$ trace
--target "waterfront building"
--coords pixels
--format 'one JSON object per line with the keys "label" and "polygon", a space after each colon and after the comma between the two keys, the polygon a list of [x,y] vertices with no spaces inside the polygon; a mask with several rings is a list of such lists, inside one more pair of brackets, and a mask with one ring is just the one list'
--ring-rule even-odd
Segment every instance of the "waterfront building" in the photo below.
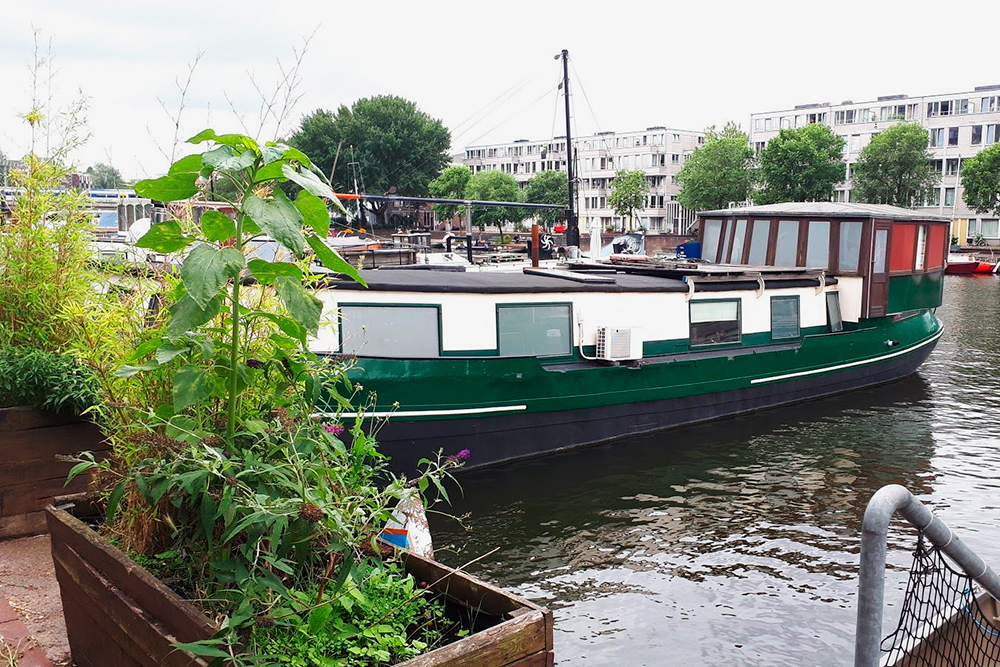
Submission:
{"label": "waterfront building", "polygon": [[[680,189],[677,180],[677,174],[684,162],[704,139],[702,132],[655,126],[642,130],[623,132],[606,131],[592,135],[573,138],[577,184],[577,205],[580,229],[585,233],[594,227],[604,230],[624,230],[629,220],[616,215],[608,202],[611,192],[611,182],[619,169],[640,170],[646,174],[649,188],[645,206],[636,213],[635,224],[651,233],[685,234],[695,219],[695,212],[684,209],[677,200]],[[566,171],[566,137],[559,136],[549,140],[533,140],[521,139],[506,143],[468,146],[456,162],[467,166],[474,172],[499,170],[511,175],[523,189],[535,173],[547,170]]]}
{"label": "waterfront building", "polygon": [[847,180],[835,189],[833,202],[852,202],[852,171],[861,151],[879,132],[900,121],[920,123],[928,132],[933,163],[940,175],[939,185],[915,208],[922,212],[952,218],[952,234],[964,243],[981,236],[988,244],[1000,244],[1000,222],[996,217],[980,215],[966,205],[962,197],[961,174],[964,161],[1000,140],[1000,85],[979,86],[970,91],[919,96],[897,95],[880,96],[875,101],[803,104],[787,109],[751,114],[749,133],[751,145],[758,154],[781,129],[801,127],[808,124],[823,123],[845,139],[844,159],[847,164]]}

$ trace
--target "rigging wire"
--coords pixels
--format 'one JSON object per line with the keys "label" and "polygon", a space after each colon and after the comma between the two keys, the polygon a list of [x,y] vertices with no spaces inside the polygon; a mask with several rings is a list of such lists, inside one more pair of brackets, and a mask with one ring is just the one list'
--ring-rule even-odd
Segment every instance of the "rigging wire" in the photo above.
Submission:
{"label": "rigging wire", "polygon": [[609,154],[611,150],[606,138],[606,135],[602,134],[603,129],[597,118],[593,108],[582,82],[580,75],[576,69],[573,59],[571,57],[570,65],[577,84],[580,88],[582,94],[594,121],[598,136],[600,136],[606,150]]}

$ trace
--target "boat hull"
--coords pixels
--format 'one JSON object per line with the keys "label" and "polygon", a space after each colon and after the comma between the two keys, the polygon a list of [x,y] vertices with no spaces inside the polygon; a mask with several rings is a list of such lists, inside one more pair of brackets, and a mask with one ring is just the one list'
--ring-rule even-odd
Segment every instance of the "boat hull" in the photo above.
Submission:
{"label": "boat hull", "polygon": [[979,266],[979,262],[972,261],[966,262],[949,262],[946,267],[945,272],[946,274],[955,275],[965,275],[974,273]]}
{"label": "boat hull", "polygon": [[[468,468],[484,467],[558,451],[804,401],[898,380],[915,372],[932,351],[942,331],[939,320],[927,311],[900,324],[889,324],[864,331],[818,336],[798,347],[744,351],[734,350],[719,357],[674,361],[637,368],[595,368],[563,372],[560,383],[539,388],[533,396],[516,386],[506,390],[506,405],[475,408],[484,405],[484,387],[503,387],[502,376],[523,374],[501,366],[503,359],[495,359],[497,378],[454,377],[451,388],[466,396],[466,404],[439,405],[437,410],[409,411],[414,401],[404,402],[388,420],[380,420],[377,434],[380,450],[391,457],[391,468],[405,473],[416,469],[418,461],[443,449],[445,456],[469,449]],[[358,381],[377,389],[379,401],[406,394],[404,377],[396,383],[378,383],[370,371],[378,366],[370,362]],[[651,395],[653,400],[612,400],[626,389],[638,390],[629,395]],[[412,383],[419,384],[420,365],[434,362],[407,361]],[[652,387],[640,374],[657,373],[661,387]],[[846,351],[867,346],[866,354],[849,357]],[[534,387],[551,379],[540,376],[528,379]],[[587,382],[594,382],[595,392],[587,393]],[[562,386],[564,396],[552,396]],[[837,340],[838,347],[829,347],[831,340]],[[547,404],[560,409],[543,409]]]}

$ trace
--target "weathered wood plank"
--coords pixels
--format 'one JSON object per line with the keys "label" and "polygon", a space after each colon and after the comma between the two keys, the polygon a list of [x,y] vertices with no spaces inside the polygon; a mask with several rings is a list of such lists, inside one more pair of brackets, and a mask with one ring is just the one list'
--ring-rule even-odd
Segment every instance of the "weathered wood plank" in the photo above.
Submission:
{"label": "weathered wood plank", "polygon": [[452,599],[495,616],[502,617],[519,608],[526,608],[542,611],[542,607],[463,572],[457,571],[438,562],[429,560],[407,552],[402,552],[401,556],[408,570],[419,581],[425,582],[434,590]]}
{"label": "weathered wood plank", "polygon": [[542,651],[507,664],[505,667],[552,667],[554,664],[554,654],[550,651]]}
{"label": "weathered wood plank", "polygon": [[114,585],[128,592],[140,608],[153,610],[168,631],[182,642],[198,641],[213,636],[217,627],[193,605],[186,601],[83,523],[65,511],[50,507],[46,510],[49,530],[54,545],[60,542],[65,543]]}
{"label": "weathered wood plank", "polygon": [[43,510],[55,497],[68,493],[81,492],[87,490],[90,479],[86,474],[72,480],[69,485],[65,485],[66,474],[62,473],[52,478],[28,480],[24,483],[4,486],[0,482],[0,516],[11,516]]}
{"label": "weathered wood plank", "polygon": [[[90,601],[90,605],[103,619],[103,631],[125,639],[123,649],[140,663],[162,665],[166,667],[188,667],[192,665],[204,664],[191,655],[173,649],[173,643],[179,641],[156,620],[155,615],[158,609],[142,609],[123,591],[104,578],[101,574],[82,559],[67,545],[61,544],[53,548],[53,556],[67,576],[71,578],[77,591]],[[113,632],[116,626],[121,632]]]}
{"label": "weathered wood plank", "polygon": [[46,521],[44,511],[38,511],[29,513],[10,516],[0,516],[0,540],[18,537],[41,534],[46,532]]}
{"label": "weathered wood plank", "polygon": [[108,445],[97,426],[91,423],[79,422],[72,424],[3,433],[0,439],[0,455],[3,461],[8,463],[28,461],[53,457],[57,455],[72,455],[84,450],[103,451],[108,449]]}
{"label": "weathered wood plank", "polygon": [[43,411],[27,407],[0,408],[0,433],[2,433],[68,424],[80,422],[81,418],[74,414]]}
{"label": "weathered wood plank", "polygon": [[533,610],[497,625],[478,632],[458,641],[402,663],[406,667],[460,667],[466,665],[489,666],[503,666],[527,656],[545,651],[545,622],[543,612],[539,610]]}

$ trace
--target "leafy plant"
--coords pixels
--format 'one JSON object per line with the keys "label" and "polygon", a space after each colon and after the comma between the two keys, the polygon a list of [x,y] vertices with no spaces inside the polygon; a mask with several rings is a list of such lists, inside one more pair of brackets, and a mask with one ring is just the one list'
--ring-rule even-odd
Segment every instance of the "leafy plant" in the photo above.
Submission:
{"label": "leafy plant", "polygon": [[97,403],[99,388],[94,375],[72,356],[23,347],[0,348],[0,407],[26,406],[44,410],[81,414]]}
{"label": "leafy plant", "polygon": [[648,191],[649,185],[645,173],[639,170],[629,171],[620,169],[611,183],[611,194],[608,200],[609,205],[613,208],[616,214],[629,219],[629,230],[633,228],[635,211],[642,208]]}
{"label": "leafy plant", "polygon": [[963,161],[961,178],[963,189],[962,198],[966,204],[981,214],[1000,215],[1000,144],[996,144],[981,151],[974,156]]}
{"label": "leafy plant", "polygon": [[713,127],[706,128],[704,144],[696,148],[683,165],[677,176],[681,188],[678,198],[682,206],[692,211],[700,211],[724,208],[731,202],[742,202],[748,199],[754,183],[755,167],[754,153],[749,146],[749,137],[730,121],[720,133]]}
{"label": "leafy plant", "polygon": [[909,207],[922,204],[930,190],[938,186],[941,174],[932,165],[931,156],[928,150],[928,135],[926,130],[917,123],[901,123],[890,127],[872,138],[870,143],[863,148],[853,168],[852,179],[854,183],[851,196],[853,201]]}
{"label": "leafy plant", "polygon": [[813,124],[794,129],[782,129],[777,136],[770,140],[761,153],[759,160],[759,176],[762,189],[753,196],[756,202],[765,204],[783,202],[829,201],[833,194],[834,186],[845,179],[846,166],[843,160],[844,138],[835,134],[825,125]]}

